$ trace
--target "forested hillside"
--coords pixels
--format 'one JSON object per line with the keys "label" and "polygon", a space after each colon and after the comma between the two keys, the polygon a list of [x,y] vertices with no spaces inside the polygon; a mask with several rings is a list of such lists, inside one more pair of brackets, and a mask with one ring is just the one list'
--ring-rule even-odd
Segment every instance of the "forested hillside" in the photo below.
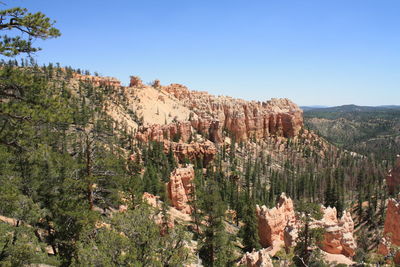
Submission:
{"label": "forested hillside", "polygon": [[373,156],[380,160],[388,160],[393,163],[397,154],[400,149],[400,107],[396,106],[368,107],[350,105],[345,106],[317,109],[313,109],[305,111],[304,115],[306,127],[318,133],[331,142],[348,150],[352,151],[365,155]]}
{"label": "forested hillside", "polygon": [[[379,233],[383,224],[386,194],[384,188],[384,179],[388,166],[368,157],[361,157],[337,148],[311,132],[301,128],[293,137],[278,136],[279,131],[260,137],[243,138],[243,132],[232,132],[226,128],[218,135],[201,128],[185,131],[184,123],[172,118],[170,123],[151,127],[141,124],[151,122],[152,117],[141,113],[146,107],[137,108],[134,103],[143,103],[144,91],[155,92],[177,104],[185,101],[170,94],[171,88],[159,85],[145,86],[141,83],[125,87],[121,86],[112,79],[79,74],[83,71],[51,65],[41,67],[23,62],[21,67],[15,61],[3,62],[0,72],[1,90],[1,174],[0,215],[5,216],[1,225],[1,261],[10,265],[22,265],[28,263],[43,263],[66,266],[126,265],[131,266],[172,266],[199,261],[206,266],[220,266],[237,262],[244,251],[260,248],[259,239],[264,237],[259,233],[256,204],[274,207],[283,191],[293,199],[298,210],[307,202],[319,203],[336,208],[340,219],[345,209],[353,213],[357,231],[371,235],[356,256],[364,260],[377,246]],[[173,171],[186,168],[194,168],[194,176],[183,184],[194,183],[186,197],[171,181],[176,178]],[[158,196],[156,208],[149,206],[143,194]],[[190,116],[192,125],[200,125],[201,115],[197,110]],[[181,105],[178,109],[190,108],[190,104]],[[295,247],[294,253],[305,253]],[[319,262],[325,259],[310,257]],[[158,113],[167,112],[162,107]]]}
{"label": "forested hillside", "polygon": [[[0,53],[4,59],[0,63],[0,266],[7,266],[313,266],[329,266],[400,263],[400,232],[397,227],[400,202],[396,197],[400,183],[400,158],[395,165],[395,156],[398,151],[399,111],[391,107],[380,110],[351,107],[307,111],[304,120],[303,111],[289,99],[271,99],[267,101],[247,101],[227,96],[215,96],[203,91],[194,91],[181,84],[163,85],[158,79],[146,85],[138,76],[131,76],[129,86],[125,86],[116,78],[93,75],[88,71],[55,64],[39,66],[29,54],[41,50],[33,45],[33,39],[48,39],[60,35],[53,22],[40,12],[32,14],[25,9],[16,8],[1,11],[0,30],[16,30],[25,34],[17,37],[1,36]],[[19,60],[9,58],[23,54]]]}

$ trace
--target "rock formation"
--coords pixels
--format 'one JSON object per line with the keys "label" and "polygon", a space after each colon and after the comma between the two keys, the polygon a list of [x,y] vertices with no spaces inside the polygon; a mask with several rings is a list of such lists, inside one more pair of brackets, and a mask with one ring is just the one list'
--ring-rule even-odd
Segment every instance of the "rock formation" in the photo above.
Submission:
{"label": "rock formation", "polygon": [[104,77],[88,75],[82,75],[77,73],[73,73],[73,78],[83,82],[88,82],[94,85],[95,86],[104,86],[117,87],[121,87],[121,82],[117,79],[113,77]]}
{"label": "rock formation", "polygon": [[238,141],[245,141],[251,138],[263,138],[272,135],[288,137],[295,137],[299,132],[303,125],[302,110],[296,105],[288,99],[272,99],[266,102],[248,101],[222,96],[213,96],[205,92],[191,91],[183,85],[176,84],[172,84],[161,89],[172,95],[181,101],[197,115],[197,119],[191,119],[192,125],[195,129],[202,133],[207,135],[210,140],[214,142],[221,142],[222,132],[224,130],[228,132]]}
{"label": "rock formation", "polygon": [[155,141],[159,142],[168,141],[172,141],[179,142],[177,141],[188,142],[192,135],[192,130],[190,122],[177,122],[165,125],[154,124],[149,126],[144,126],[140,128],[137,134],[137,139],[143,142]]}
{"label": "rock formation", "polygon": [[395,253],[394,257],[394,261],[396,264],[400,264],[400,251],[394,252],[396,251],[391,251],[390,247],[394,245],[395,246],[400,246],[400,193],[397,199],[392,198],[388,200],[386,215],[384,227],[384,237],[378,248],[378,252],[383,255],[387,255],[393,253]]}
{"label": "rock formation", "polygon": [[129,87],[144,87],[144,85],[141,79],[139,78],[141,77],[135,76],[130,76],[130,83]]}
{"label": "rock formation", "polygon": [[253,267],[273,267],[272,261],[268,253],[267,249],[262,249],[258,251],[254,251],[251,253],[247,252],[241,259],[239,263],[240,266]]}
{"label": "rock formation", "polygon": [[260,244],[264,247],[269,247],[274,245],[274,243],[281,243],[284,239],[284,230],[288,223],[295,221],[295,214],[294,210],[293,201],[289,198],[283,193],[282,194],[276,207],[269,209],[265,206],[261,207],[257,205],[256,209],[258,220],[258,224]]}
{"label": "rock formation", "polygon": [[167,142],[164,143],[164,152],[168,152],[170,148],[179,161],[182,162],[186,159],[188,159],[192,161],[197,159],[201,159],[203,163],[203,166],[205,166],[214,159],[215,155],[217,154],[217,150],[213,142],[207,140],[202,142],[193,142],[189,144],[185,143]]}
{"label": "rock formation", "polygon": [[321,245],[321,249],[328,253],[335,254],[342,254],[348,257],[351,257],[355,255],[355,251],[357,247],[355,240],[353,236],[354,228],[354,223],[349,212],[345,211],[340,219],[337,218],[337,213],[336,208],[326,207],[328,208],[322,207],[323,217],[320,221],[315,222],[315,226],[321,227],[325,229],[324,238]]}
{"label": "rock formation", "polygon": [[172,172],[170,176],[170,180],[167,185],[168,189],[168,195],[173,207],[182,212],[188,214],[192,213],[192,209],[189,202],[191,198],[191,194],[193,191],[193,184],[192,182],[195,176],[194,169],[192,165],[190,165],[184,168],[177,168]]}
{"label": "rock formation", "polygon": [[156,88],[160,88],[161,86],[160,80],[157,79],[153,81],[152,86],[152,87]]}
{"label": "rock formation", "polygon": [[393,169],[389,171],[389,173],[386,178],[386,182],[388,187],[388,190],[390,194],[395,194],[399,192],[400,192],[400,154],[399,156],[398,154],[396,163]]}
{"label": "rock formation", "polygon": [[[300,227],[300,223],[296,218],[292,200],[283,193],[282,194],[276,207],[269,209],[264,206],[261,207],[257,206],[257,210],[259,233],[260,242],[263,247],[272,247],[273,252],[277,250],[276,246],[280,247],[284,245],[286,248],[295,246],[296,241]],[[354,256],[356,248],[356,243],[353,236],[354,228],[354,224],[349,212],[345,212],[341,218],[337,220],[337,213],[336,208],[326,208],[322,206],[323,218],[312,223],[310,227],[321,227],[325,229],[324,239],[321,245],[321,249],[332,254],[342,254],[348,257]]]}

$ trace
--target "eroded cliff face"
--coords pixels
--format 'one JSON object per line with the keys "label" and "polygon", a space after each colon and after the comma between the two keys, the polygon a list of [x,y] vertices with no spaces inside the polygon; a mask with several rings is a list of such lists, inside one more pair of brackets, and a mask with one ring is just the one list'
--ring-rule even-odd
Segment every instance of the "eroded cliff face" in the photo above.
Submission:
{"label": "eroded cliff face", "polygon": [[[276,207],[269,209],[264,206],[262,207],[257,206],[257,211],[259,231],[260,242],[263,247],[272,247],[272,251],[278,251],[280,246],[291,247],[295,246],[297,237],[301,226],[295,215],[295,211],[293,205],[293,201],[289,198],[282,194]],[[355,256],[356,244],[353,234],[354,232],[354,224],[349,212],[345,212],[342,217],[338,220],[336,208],[326,208],[322,206],[323,218],[320,220],[312,222],[311,227],[322,227],[325,231],[324,238],[321,244],[321,249],[332,254],[341,254],[350,257]]]}
{"label": "eroded cliff face", "polygon": [[387,256],[393,257],[395,263],[400,265],[400,252],[393,247],[400,246],[400,155],[398,155],[396,163],[393,169],[389,171],[389,173],[386,178],[388,190],[390,194],[398,194],[396,198],[389,198],[387,202],[386,216],[385,220],[383,236],[378,248],[378,253]]}
{"label": "eroded cliff face", "polygon": [[393,169],[389,171],[389,173],[386,178],[386,182],[388,187],[388,190],[390,194],[395,194],[399,192],[400,192],[400,154],[399,156],[398,154],[396,163]]}
{"label": "eroded cliff face", "polygon": [[400,193],[397,198],[398,199],[392,198],[388,200],[384,229],[383,239],[379,245],[378,252],[383,255],[394,254],[394,261],[396,264],[400,264],[400,252],[390,248],[396,246],[400,246]]}
{"label": "eroded cliff face", "polygon": [[121,87],[121,82],[117,79],[113,77],[104,77],[88,75],[84,75],[76,73],[73,73],[73,78],[83,82],[87,82],[92,84],[95,86],[104,86],[117,87]]}
{"label": "eroded cliff face", "polygon": [[190,122],[175,122],[177,123],[172,123],[165,125],[154,124],[152,125],[142,127],[136,136],[139,140],[143,142],[156,141],[161,142],[173,140],[177,142],[179,141],[184,142],[189,142],[192,136],[192,128]]}
{"label": "eroded cliff face", "polygon": [[192,213],[192,208],[189,204],[191,199],[191,195],[193,192],[193,182],[195,175],[193,165],[188,166],[183,168],[177,168],[172,172],[170,176],[170,180],[167,185],[169,198],[173,207],[182,212],[188,214]]}
{"label": "eroded cliff face", "polygon": [[315,223],[316,226],[321,227],[325,230],[324,237],[321,245],[321,249],[328,253],[335,254],[341,254],[346,256],[351,257],[355,255],[355,251],[357,247],[356,242],[353,235],[354,231],[354,223],[349,212],[345,211],[341,218],[337,219],[337,213],[336,208],[326,207],[328,208],[322,207],[323,218]]}
{"label": "eroded cliff face", "polygon": [[266,102],[247,101],[224,96],[214,96],[205,92],[191,91],[185,86],[177,84],[170,84],[172,85],[162,87],[162,90],[178,99],[196,115],[191,117],[190,120],[194,129],[208,136],[209,139],[214,142],[222,142],[223,130],[227,131],[238,141],[245,141],[251,138],[262,138],[273,135],[275,136],[292,137],[297,136],[303,125],[303,111],[295,104],[287,99],[272,99]]}
{"label": "eroded cliff face", "polygon": [[260,207],[257,204],[256,209],[258,220],[258,224],[260,244],[264,247],[268,247],[273,246],[278,243],[281,244],[284,240],[284,231],[286,226],[290,223],[295,221],[295,214],[294,210],[293,201],[289,198],[283,193],[282,194],[276,207],[269,209],[265,206]]}

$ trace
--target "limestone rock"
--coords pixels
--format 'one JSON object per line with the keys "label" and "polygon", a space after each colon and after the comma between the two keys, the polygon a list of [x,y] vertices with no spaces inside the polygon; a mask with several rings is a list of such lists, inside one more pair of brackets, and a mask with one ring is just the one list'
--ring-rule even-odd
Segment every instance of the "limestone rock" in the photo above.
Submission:
{"label": "limestone rock", "polygon": [[94,85],[95,86],[104,86],[117,87],[121,87],[121,82],[117,79],[113,77],[104,77],[88,75],[84,75],[76,73],[73,73],[73,78],[83,82],[88,82]]}
{"label": "limestone rock", "polygon": [[268,253],[267,249],[262,249],[258,251],[254,251],[251,253],[247,252],[242,258],[239,263],[239,265],[243,265],[249,267],[273,267],[272,261]]}
{"label": "limestone rock", "polygon": [[288,223],[284,230],[284,242],[287,252],[290,247],[295,247],[297,242],[296,242],[298,237],[299,231],[299,226],[297,222],[295,221]]}
{"label": "limestone rock", "polygon": [[154,124],[149,126],[144,126],[140,128],[137,134],[137,139],[143,142],[155,141],[160,142],[168,140],[169,141],[174,141],[179,142],[177,141],[188,142],[192,134],[191,123],[189,122],[178,122],[165,125]]}
{"label": "limestone rock", "polygon": [[129,87],[143,87],[144,85],[141,79],[139,78],[141,77],[135,76],[130,76],[130,83]]}
{"label": "limestone rock", "polygon": [[177,168],[172,172],[170,176],[170,180],[167,185],[168,189],[168,194],[172,204],[175,208],[184,213],[189,214],[192,212],[192,207],[188,204],[191,198],[191,194],[193,191],[193,184],[192,182],[195,176],[194,169],[192,165],[187,166],[189,167],[181,168]]}
{"label": "limestone rock", "polygon": [[[296,241],[300,227],[300,221],[296,219],[295,213],[292,200],[282,193],[279,202],[276,207],[269,209],[264,206],[262,207],[257,206],[257,210],[259,233],[260,242],[263,247],[271,247],[272,251],[279,250],[274,246],[281,246],[284,244],[287,249],[296,245]],[[342,254],[348,257],[354,256],[356,248],[356,243],[353,235],[354,229],[354,224],[349,212],[344,212],[343,216],[338,220],[336,208],[326,208],[322,206],[323,218],[320,220],[312,222],[311,227],[321,227],[325,229],[324,239],[321,244],[321,249],[329,253],[336,254]]]}
{"label": "limestone rock", "polygon": [[194,142],[189,144],[185,143],[168,142],[164,142],[164,152],[168,152],[170,148],[178,159],[178,160],[182,162],[186,159],[192,160],[201,159],[203,160],[203,165],[205,166],[214,159],[215,155],[217,154],[217,150],[213,142],[207,140],[202,142]]}
{"label": "limestone rock", "polygon": [[321,245],[321,249],[328,253],[335,254],[342,254],[348,257],[351,257],[355,255],[355,251],[357,247],[355,240],[353,236],[354,228],[354,223],[349,212],[345,211],[341,218],[337,220],[337,213],[336,208],[326,207],[328,208],[322,207],[323,214],[323,218],[319,221],[314,224],[325,229],[324,239]]}
{"label": "limestone rock", "polygon": [[[379,246],[378,251],[380,254],[387,255],[391,253],[390,248],[391,245],[400,246],[400,193],[397,199],[392,198],[388,200],[386,215],[384,227],[384,237],[382,241]],[[400,264],[400,252],[397,252],[395,256],[394,261],[396,264]]]}
{"label": "limestone rock", "polygon": [[212,142],[222,142],[222,131],[225,130],[231,133],[237,141],[245,141],[251,138],[263,138],[272,135],[287,137],[293,137],[298,135],[303,125],[303,113],[301,109],[288,99],[272,99],[265,102],[249,101],[223,96],[214,96],[205,92],[191,91],[185,86],[177,84],[162,87],[163,91],[174,96],[196,114],[197,118],[191,119],[192,125],[196,130],[208,136]]}
{"label": "limestone rock", "polygon": [[391,170],[390,170],[388,176],[387,174],[386,180],[388,188],[390,194],[395,194],[399,192],[400,192],[400,155],[398,155],[395,167]]}
{"label": "limestone rock", "polygon": [[284,231],[286,226],[291,222],[295,221],[295,214],[294,210],[293,201],[289,198],[283,193],[282,194],[276,207],[269,209],[265,206],[261,207],[257,205],[256,210],[258,219],[258,223],[260,244],[264,247],[268,247],[273,245],[274,241],[284,241]]}

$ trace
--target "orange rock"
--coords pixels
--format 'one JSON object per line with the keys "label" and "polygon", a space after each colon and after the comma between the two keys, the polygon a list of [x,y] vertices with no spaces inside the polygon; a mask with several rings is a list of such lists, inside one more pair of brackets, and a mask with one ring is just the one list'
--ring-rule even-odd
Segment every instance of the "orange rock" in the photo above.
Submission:
{"label": "orange rock", "polygon": [[[381,255],[387,255],[391,252],[389,247],[392,245],[396,246],[400,246],[400,193],[397,199],[392,198],[388,200],[386,215],[384,227],[384,237],[379,246],[378,251]],[[394,256],[394,261],[396,264],[400,264],[400,252],[397,252]]]}
{"label": "orange rock", "polygon": [[192,211],[192,207],[188,204],[191,199],[191,194],[193,191],[193,184],[192,182],[195,176],[194,170],[192,164],[184,168],[177,168],[172,172],[170,176],[170,180],[167,185],[168,189],[168,196],[171,201],[172,205],[178,210],[189,215]]}
{"label": "orange rock", "polygon": [[388,176],[387,174],[386,180],[388,188],[389,193],[391,194],[395,194],[399,192],[400,192],[400,154],[399,156],[398,154],[397,159],[395,166],[392,170],[390,170]]}
{"label": "orange rock", "polygon": [[275,241],[284,241],[284,230],[288,223],[295,220],[295,214],[294,210],[293,201],[289,198],[282,192],[279,201],[276,207],[269,209],[265,206],[260,207],[257,205],[256,209],[258,220],[258,224],[260,244],[264,247],[274,246],[273,245]]}
{"label": "orange rock", "polygon": [[80,81],[92,83],[95,86],[106,86],[117,87],[121,87],[121,82],[117,79],[113,77],[104,77],[88,75],[82,75],[77,73],[73,73],[73,78],[78,80]]}
{"label": "orange rock", "polygon": [[164,152],[168,152],[171,148],[178,160],[182,162],[186,159],[193,161],[197,159],[202,159],[204,167],[205,166],[214,159],[215,155],[217,154],[217,150],[213,142],[207,140],[201,143],[195,142],[188,144],[184,143],[168,142],[164,142]]}
{"label": "orange rock", "polygon": [[130,83],[129,87],[144,87],[144,85],[141,79],[139,78],[141,77],[135,76],[130,76]]}
{"label": "orange rock", "polygon": [[145,202],[146,202],[151,206],[155,208],[161,208],[161,206],[162,202],[159,200],[159,196],[156,196],[150,193],[146,192],[144,192],[142,198]]}
{"label": "orange rock", "polygon": [[272,99],[266,102],[248,101],[222,96],[214,96],[205,92],[191,91],[185,86],[177,84],[170,84],[172,85],[161,87],[163,91],[172,95],[183,103],[197,115],[196,118],[191,120],[193,128],[207,136],[212,142],[222,142],[222,131],[225,130],[230,133],[235,137],[236,141],[245,141],[251,138],[262,138],[273,135],[287,137],[293,137],[299,134],[300,130],[303,126],[303,111],[296,105],[287,99]]}
{"label": "orange rock", "polygon": [[253,267],[273,267],[272,261],[267,250],[268,249],[262,249],[258,251],[254,251],[250,253],[248,252],[242,257],[239,263],[240,266]]}
{"label": "orange rock", "polygon": [[354,223],[351,217],[350,213],[345,211],[341,218],[337,220],[337,213],[336,208],[326,207],[328,208],[322,207],[323,214],[323,218],[319,221],[315,222],[315,226],[321,227],[325,229],[324,238],[321,245],[321,249],[328,253],[335,254],[342,254],[346,256],[351,257],[355,255],[355,251],[357,247],[355,240],[353,236],[354,228]]}
{"label": "orange rock", "polygon": [[173,141],[173,140],[177,141],[188,142],[192,134],[191,123],[189,122],[178,122],[165,125],[160,125],[156,124],[148,126],[144,126],[140,128],[137,134],[137,139],[143,142],[155,141],[159,142],[166,141]]}
{"label": "orange rock", "polygon": [[[257,206],[257,210],[259,233],[260,242],[263,247],[270,247],[275,251],[279,249],[275,247],[285,245],[286,248],[295,246],[296,241],[300,227],[300,223],[296,218],[292,200],[283,193],[282,194],[276,207],[269,209],[264,206],[262,207]],[[321,249],[328,253],[337,254],[342,254],[348,257],[354,256],[356,248],[356,243],[353,236],[354,228],[354,224],[349,212],[345,212],[341,218],[337,220],[337,213],[336,208],[326,208],[322,206],[323,218],[312,223],[310,227],[321,227],[325,230],[324,239],[321,244]]]}
{"label": "orange rock", "polygon": [[186,159],[192,160],[201,159],[203,160],[204,165],[206,165],[213,160],[215,155],[217,154],[217,150],[213,142],[208,140],[200,142],[196,142],[186,143],[190,141],[192,133],[191,122],[177,122],[166,125],[160,125],[156,124],[148,126],[141,127],[136,135],[138,140],[146,143],[150,141],[163,142],[164,146],[164,152],[167,153],[172,149],[176,158],[182,162]]}

